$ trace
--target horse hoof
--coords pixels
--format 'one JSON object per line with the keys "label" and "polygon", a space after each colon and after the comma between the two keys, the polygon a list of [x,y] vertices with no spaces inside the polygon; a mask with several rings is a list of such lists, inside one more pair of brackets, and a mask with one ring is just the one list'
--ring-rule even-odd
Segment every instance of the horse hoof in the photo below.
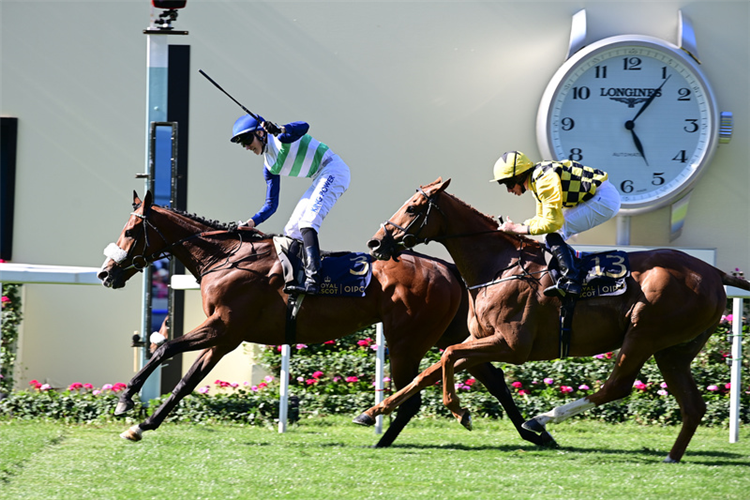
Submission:
{"label": "horse hoof", "polygon": [[666,455],[668,456],[663,460],[663,463],[679,463],[679,461],[677,460],[672,459],[670,455]]}
{"label": "horse hoof", "polygon": [[372,426],[376,423],[375,419],[374,419],[365,413],[363,413],[354,419],[353,418],[353,423],[360,425],[367,426]]}
{"label": "horse hoof", "polygon": [[142,438],[142,431],[138,425],[133,426],[119,435],[121,438],[136,442],[140,441]]}
{"label": "horse hoof", "polygon": [[546,448],[555,449],[559,448],[558,444],[552,436],[548,432],[544,431],[540,434],[541,442],[541,446]]}
{"label": "horse hoof", "polygon": [[545,432],[545,427],[541,424],[535,419],[531,419],[522,424],[522,428],[530,431],[538,433]]}
{"label": "horse hoof", "polygon": [[472,421],[470,413],[467,409],[459,420],[462,426],[466,428],[467,430],[471,431],[472,429]]}
{"label": "horse hoof", "polygon": [[130,411],[134,407],[134,403],[130,400],[123,402],[124,401],[119,401],[114,412],[114,416],[121,416]]}

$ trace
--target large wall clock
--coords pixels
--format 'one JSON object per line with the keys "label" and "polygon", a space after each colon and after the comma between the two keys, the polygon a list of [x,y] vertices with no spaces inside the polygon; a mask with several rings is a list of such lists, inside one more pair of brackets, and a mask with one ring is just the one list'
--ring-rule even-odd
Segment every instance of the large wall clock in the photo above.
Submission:
{"label": "large wall clock", "polygon": [[[685,196],[708,166],[717,148],[722,124],[731,135],[731,113],[720,116],[712,89],[700,68],[694,45],[690,52],[667,41],[648,36],[622,35],[603,39],[576,50],[557,71],[543,94],[537,118],[537,139],[544,159],[570,159],[608,172],[610,180],[622,196],[621,214],[634,215],[665,206]],[[682,38],[684,18],[680,16]]]}

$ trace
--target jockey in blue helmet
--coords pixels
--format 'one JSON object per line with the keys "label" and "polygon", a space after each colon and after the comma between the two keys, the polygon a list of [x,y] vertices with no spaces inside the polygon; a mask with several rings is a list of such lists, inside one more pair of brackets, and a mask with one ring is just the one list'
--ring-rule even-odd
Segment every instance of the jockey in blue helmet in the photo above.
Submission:
{"label": "jockey in blue helmet", "polygon": [[321,274],[320,252],[318,237],[321,223],[338,199],[349,188],[350,174],[348,166],[325,144],[308,135],[309,125],[304,122],[293,122],[280,127],[259,117],[245,115],[235,120],[231,142],[239,144],[246,149],[264,157],[263,175],[267,185],[265,203],[260,210],[242,225],[253,228],[266,220],[278,209],[281,176],[310,178],[312,183],[298,203],[284,229],[284,235],[303,241],[306,283],[297,287],[288,287],[285,291],[312,294],[319,293]]}

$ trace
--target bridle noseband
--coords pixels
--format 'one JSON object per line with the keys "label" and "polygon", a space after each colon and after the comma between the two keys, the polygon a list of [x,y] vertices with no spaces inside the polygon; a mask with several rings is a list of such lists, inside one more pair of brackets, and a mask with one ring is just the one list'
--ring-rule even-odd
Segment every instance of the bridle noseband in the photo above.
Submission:
{"label": "bridle noseband", "polygon": [[[445,217],[444,213],[436,203],[433,198],[441,192],[439,190],[431,196],[428,196],[421,187],[416,190],[427,200],[428,205],[426,210],[415,215],[405,228],[389,220],[380,225],[385,234],[384,241],[389,241],[397,247],[411,248],[421,243],[428,243],[431,238],[420,238],[419,234],[428,225],[428,220],[433,208],[434,208]],[[388,226],[392,226],[403,233],[401,241],[397,243],[394,237]],[[421,219],[421,223],[414,233],[410,232],[411,228]]]}

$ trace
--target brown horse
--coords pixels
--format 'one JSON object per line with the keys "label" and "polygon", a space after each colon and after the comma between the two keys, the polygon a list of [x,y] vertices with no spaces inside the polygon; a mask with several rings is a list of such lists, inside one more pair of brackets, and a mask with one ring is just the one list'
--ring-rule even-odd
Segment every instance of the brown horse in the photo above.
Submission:
{"label": "brown horse", "polygon": [[[417,191],[376,234],[368,244],[374,257],[388,259],[401,248],[432,240],[441,242],[448,250],[470,290],[471,304],[469,323],[471,340],[445,349],[440,362],[427,369],[405,388],[359,416],[354,422],[369,424],[376,415],[389,413],[410,395],[442,377],[445,404],[468,429],[471,424],[468,411],[461,408],[454,386],[454,370],[494,361],[521,364],[527,361],[558,358],[560,299],[543,296],[543,290],[552,284],[540,244],[528,238],[499,231],[495,220],[479,212],[445,191],[450,181],[437,180]],[[726,274],[702,261],[677,250],[663,249],[628,254],[632,273],[627,280],[627,291],[621,296],[594,298],[578,302],[573,319],[570,356],[585,356],[620,349],[614,369],[605,384],[594,394],[556,408],[525,423],[524,427],[537,431],[542,430],[548,422],[559,422],[587,409],[627,396],[642,365],[653,355],[664,378],[681,409],[682,429],[665,462],[679,462],[707,408],[691,375],[690,364],[718,324],[726,305],[725,284],[750,290],[750,283]]]}
{"label": "brown horse", "polygon": [[[153,205],[150,191],[142,202],[134,192],[134,210],[117,241],[104,250],[108,258],[98,275],[105,287],[122,288],[127,280],[150,263],[167,254],[174,255],[199,280],[206,321],[195,329],[158,347],[148,363],[135,375],[121,395],[115,414],[121,415],[133,408],[132,398],[156,367],[179,352],[203,349],[202,353],[163,404],[143,422],[123,433],[122,437],[136,441],[141,439],[142,431],[156,429],[181,399],[192,392],[196,386],[224,356],[245,341],[274,345],[285,343],[285,325],[288,296],[283,292],[284,280],[272,237],[255,230],[242,230]],[[409,253],[394,261],[372,263],[372,279],[363,298],[311,296],[304,299],[297,317],[296,340],[305,343],[318,343],[347,335],[381,321],[389,348],[392,380],[397,387],[403,387],[418,374],[420,360],[432,345],[446,347],[469,338],[467,326],[468,297],[455,267],[435,258]],[[554,445],[554,440],[546,432],[539,435],[521,428],[523,420],[505,383],[502,371],[487,363],[470,372],[498,398],[523,438],[540,445]],[[419,396],[407,403],[408,408],[400,412],[376,446],[389,446],[421,405]]]}

